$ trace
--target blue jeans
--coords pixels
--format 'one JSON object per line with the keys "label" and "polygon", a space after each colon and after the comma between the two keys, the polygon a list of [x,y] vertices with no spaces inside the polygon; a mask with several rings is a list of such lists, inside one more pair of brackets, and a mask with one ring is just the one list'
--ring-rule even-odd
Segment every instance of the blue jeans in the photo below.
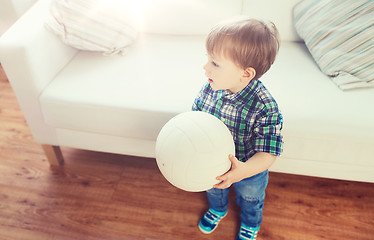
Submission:
{"label": "blue jeans", "polygon": [[[268,182],[268,170],[263,172],[249,178],[244,179],[241,181],[233,184],[236,192],[236,203],[240,206],[241,210],[241,220],[246,226],[251,227],[260,227],[262,221],[263,215],[262,213],[263,211],[265,195],[265,190],[267,186]],[[220,189],[213,188],[206,191],[210,207],[217,211],[224,212],[228,209],[228,195],[230,188]]]}

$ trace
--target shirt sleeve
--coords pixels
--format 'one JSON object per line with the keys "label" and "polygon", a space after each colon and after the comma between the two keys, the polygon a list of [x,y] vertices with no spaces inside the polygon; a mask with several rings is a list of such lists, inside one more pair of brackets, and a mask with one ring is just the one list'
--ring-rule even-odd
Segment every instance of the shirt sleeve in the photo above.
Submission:
{"label": "shirt sleeve", "polygon": [[282,137],[281,132],[283,125],[283,118],[281,112],[271,112],[273,113],[268,113],[264,116],[260,117],[257,121],[254,127],[255,139],[254,150],[257,152],[266,152],[272,154],[276,156],[280,156],[283,150],[283,135]]}

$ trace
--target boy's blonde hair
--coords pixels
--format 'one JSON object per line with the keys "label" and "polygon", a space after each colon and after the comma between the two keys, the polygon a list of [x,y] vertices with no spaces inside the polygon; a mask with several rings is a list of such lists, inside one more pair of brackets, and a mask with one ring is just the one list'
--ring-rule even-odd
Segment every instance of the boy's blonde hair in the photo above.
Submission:
{"label": "boy's blonde hair", "polygon": [[272,23],[267,24],[262,21],[254,19],[246,19],[240,18],[221,23],[212,29],[208,35],[206,41],[206,47],[208,54],[214,56],[216,55],[231,59],[239,68],[246,69],[250,67],[256,69],[256,74],[255,78],[260,78],[264,73],[268,71],[270,67],[273,63],[279,49],[279,34],[274,24]]}

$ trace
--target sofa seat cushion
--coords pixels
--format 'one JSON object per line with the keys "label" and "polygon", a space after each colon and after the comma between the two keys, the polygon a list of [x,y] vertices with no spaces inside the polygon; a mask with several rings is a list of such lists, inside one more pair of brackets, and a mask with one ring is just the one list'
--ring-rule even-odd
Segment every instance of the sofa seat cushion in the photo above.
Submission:
{"label": "sofa seat cushion", "polygon": [[111,135],[131,138],[150,139],[154,140],[157,136],[159,131],[166,121],[180,112],[191,110],[193,101],[204,81],[203,64],[206,58],[204,45],[205,37],[200,36],[188,37],[157,35],[147,35],[147,37],[141,38],[129,50],[126,56],[103,56],[98,53],[80,51],[73,59],[58,75],[43,93],[40,98],[43,114],[47,124],[59,128]]}
{"label": "sofa seat cushion", "polygon": [[[59,74],[41,95],[40,99],[45,121],[50,125],[56,128],[154,141],[163,125],[172,117],[181,112],[189,111],[196,95],[206,80],[202,66],[206,59],[204,44],[204,37],[192,37],[147,35],[131,48],[127,55],[123,57],[119,56],[105,57],[98,54],[80,52]],[[366,89],[344,92],[340,91],[318,68],[304,44],[291,42],[283,42],[274,66],[261,79],[269,89],[278,102],[284,116],[284,149],[283,158],[365,165],[374,165],[370,160],[374,153],[374,112],[371,105],[374,101],[374,89]]]}
{"label": "sofa seat cushion", "polygon": [[[374,166],[373,156],[374,152],[374,115],[373,107],[374,99],[374,88],[359,89],[343,92],[321,72],[304,44],[290,43],[282,43],[278,57],[269,72],[264,75],[262,80],[276,99],[284,116],[284,127],[283,131],[285,144],[283,157],[290,159],[327,162],[366,166]],[[291,165],[289,172],[294,172]]]}

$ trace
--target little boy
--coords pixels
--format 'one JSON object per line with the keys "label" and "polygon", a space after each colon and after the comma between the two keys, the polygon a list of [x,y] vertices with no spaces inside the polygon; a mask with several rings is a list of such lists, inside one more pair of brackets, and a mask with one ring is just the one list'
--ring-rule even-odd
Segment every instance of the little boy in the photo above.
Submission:
{"label": "little boy", "polygon": [[268,181],[268,169],[282,152],[282,139],[281,132],[283,120],[277,104],[271,95],[259,79],[270,67],[273,63],[279,48],[278,32],[274,24],[268,25],[261,21],[253,19],[237,19],[217,25],[209,34],[206,41],[208,61],[204,67],[208,82],[202,89],[193,104],[193,110],[207,112],[217,117],[224,122],[231,132],[235,143],[236,151],[235,156],[228,156],[233,165],[228,172],[216,178],[221,182],[206,192],[210,208],[201,219],[198,226],[202,232],[208,234],[214,231],[222,218],[226,216],[228,209],[228,194],[230,186],[234,186],[236,193],[236,202],[241,208],[241,225],[237,239],[255,239],[260,228],[264,203],[265,191]]}

